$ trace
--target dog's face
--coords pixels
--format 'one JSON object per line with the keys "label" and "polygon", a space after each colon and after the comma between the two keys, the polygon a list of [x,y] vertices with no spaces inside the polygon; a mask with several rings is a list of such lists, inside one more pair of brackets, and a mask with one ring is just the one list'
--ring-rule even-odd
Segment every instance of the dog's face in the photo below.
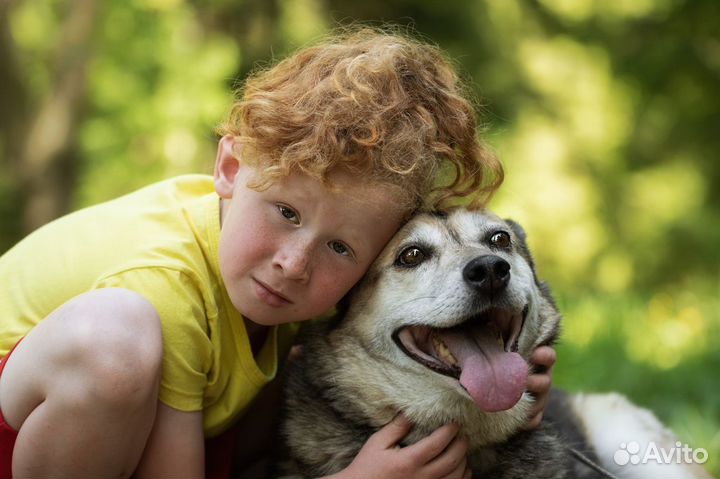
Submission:
{"label": "dog's face", "polygon": [[[488,428],[482,428],[486,435],[499,437],[524,422],[530,399],[524,394],[530,353],[537,345],[551,341],[557,332],[559,315],[535,277],[532,260],[526,246],[522,229],[515,223],[503,220],[489,213],[458,209],[446,215],[419,215],[408,223],[390,242],[375,262],[365,278],[352,293],[342,330],[358,339],[383,371],[380,377],[388,383],[384,391],[406,414],[425,421],[429,414],[439,422],[450,420],[476,420],[467,416],[481,415]],[[442,407],[431,407],[436,401],[443,401]],[[433,410],[426,414],[422,408]]]}

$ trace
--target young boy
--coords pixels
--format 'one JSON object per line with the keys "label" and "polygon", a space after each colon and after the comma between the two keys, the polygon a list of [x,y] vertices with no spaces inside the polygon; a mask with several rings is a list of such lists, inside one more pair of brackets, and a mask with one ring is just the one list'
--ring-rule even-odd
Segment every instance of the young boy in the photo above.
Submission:
{"label": "young boy", "polygon": [[[436,48],[381,32],[365,29],[304,50],[248,80],[222,131],[213,176],[184,176],[161,182],[120,198],[70,214],[34,232],[0,258],[0,387],[0,463],[4,477],[129,477],[204,477],[204,438],[219,435],[241,417],[262,387],[274,377],[280,360],[287,354],[296,322],[316,317],[331,309],[358,280],[400,225],[434,191],[434,203],[473,193],[479,203],[502,181],[502,167],[477,143],[473,110],[460,91],[455,73]],[[455,424],[444,426],[422,441],[405,448],[394,447],[411,427],[400,416],[370,439],[351,466],[340,476],[466,477],[466,443]],[[532,376],[528,387],[540,395],[539,413],[549,386],[549,374]],[[456,176],[448,186],[433,189],[435,178],[444,164],[453,167]],[[538,361],[551,367],[553,358]]]}

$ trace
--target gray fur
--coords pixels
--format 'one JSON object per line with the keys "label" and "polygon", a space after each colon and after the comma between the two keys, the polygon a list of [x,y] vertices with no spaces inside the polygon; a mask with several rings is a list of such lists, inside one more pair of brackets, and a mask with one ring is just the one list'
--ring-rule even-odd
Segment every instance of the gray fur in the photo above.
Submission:
{"label": "gray fur", "polygon": [[[316,477],[335,473],[349,465],[369,436],[402,411],[415,425],[406,442],[412,444],[442,425],[452,421],[461,423],[470,440],[469,460],[475,477],[503,479],[520,478],[582,478],[603,477],[570,457],[568,446],[578,447],[592,457],[592,449],[587,444],[562,395],[552,394],[547,410],[549,419],[535,431],[521,432],[534,398],[526,392],[515,406],[506,411],[487,413],[480,410],[455,379],[440,374],[411,359],[392,339],[393,332],[406,324],[423,324],[446,328],[486,306],[489,299],[478,295],[462,283],[461,270],[468,261],[481,255],[494,254],[511,264],[511,277],[506,290],[490,300],[495,304],[514,308],[526,303],[527,314],[518,343],[518,352],[527,361],[532,351],[540,344],[553,344],[559,332],[560,316],[547,287],[537,279],[523,229],[514,222],[505,221],[490,213],[470,212],[460,209],[446,215],[419,215],[408,223],[387,246],[370,269],[368,279],[354,288],[343,307],[343,315],[311,326],[304,332],[302,357],[289,368],[282,432],[286,447],[285,457],[277,464],[283,476]],[[427,252],[425,260],[418,266],[410,268],[399,265],[397,259],[404,248],[418,245]],[[498,229],[511,234],[511,245],[508,249],[496,248],[487,239]]]}

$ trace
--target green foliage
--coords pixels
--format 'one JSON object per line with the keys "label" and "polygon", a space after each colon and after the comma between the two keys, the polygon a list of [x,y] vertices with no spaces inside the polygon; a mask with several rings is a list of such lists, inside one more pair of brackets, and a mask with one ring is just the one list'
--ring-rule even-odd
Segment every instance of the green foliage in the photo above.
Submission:
{"label": "green foliage", "polygon": [[81,132],[80,143],[84,160],[90,161],[84,171],[76,197],[77,205],[94,203],[141,186],[160,178],[188,172],[210,172],[214,156],[214,128],[228,108],[232,98],[228,84],[238,66],[239,48],[231,39],[204,28],[192,7],[182,2],[114,2],[108,3],[98,37],[98,51],[112,54],[98,54],[90,66],[90,82],[91,112]]}
{"label": "green foliage", "polygon": [[694,448],[705,448],[708,453],[707,469],[717,474],[720,466],[720,403],[714,371],[720,369],[720,351],[713,339],[720,334],[720,298],[717,285],[696,283],[692,289],[678,295],[666,292],[653,295],[633,294],[606,295],[590,294],[585,296],[561,294],[559,304],[564,313],[565,330],[557,350],[559,359],[554,374],[554,384],[569,390],[595,392],[620,391],[636,403],[651,410],[678,435],[680,440]]}
{"label": "green foliage", "polygon": [[[27,233],[27,200],[38,192],[28,186],[28,172],[43,179],[55,171],[71,197],[54,201],[75,208],[113,197],[160,178],[188,172],[210,172],[215,146],[214,127],[230,107],[232,85],[255,66],[302,44],[339,21],[394,21],[446,49],[477,92],[488,128],[482,133],[506,165],[507,179],[491,208],[524,224],[541,273],[560,296],[567,330],[560,350],[555,383],[570,389],[618,390],[654,410],[687,441],[710,452],[709,470],[720,475],[720,388],[713,372],[720,366],[720,164],[716,159],[720,146],[720,36],[720,3],[710,0],[559,0],[437,1],[261,0],[191,2],[187,0],[108,0],[91,13],[93,29],[84,44],[90,51],[83,61],[73,46],[73,2],[29,0],[0,7],[0,18],[10,34],[0,37],[0,180],[0,252]],[[75,68],[87,82],[82,98],[44,134],[68,135],[64,162],[50,168],[24,164],[22,134],[31,129],[34,114],[62,93],[54,90],[64,72]]]}

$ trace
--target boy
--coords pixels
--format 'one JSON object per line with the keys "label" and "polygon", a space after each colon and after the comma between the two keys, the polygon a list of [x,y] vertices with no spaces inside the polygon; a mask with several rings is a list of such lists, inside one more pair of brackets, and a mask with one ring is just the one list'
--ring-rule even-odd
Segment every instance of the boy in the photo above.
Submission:
{"label": "boy", "polygon": [[[480,203],[503,179],[500,164],[477,143],[472,106],[462,97],[454,71],[435,48],[381,32],[363,30],[302,51],[248,80],[222,131],[213,177],[185,176],[154,184],[129,195],[69,215],[39,229],[0,258],[0,356],[4,356],[0,380],[0,454],[0,463],[15,477],[75,476],[202,477],[204,473],[204,438],[216,436],[241,417],[260,389],[275,376],[279,359],[287,354],[296,322],[326,313],[359,279],[391,236],[432,191],[435,203],[472,193]],[[455,424],[444,426],[423,441],[405,448],[394,448],[410,426],[400,417],[372,437],[344,475],[464,477],[466,443]],[[435,177],[444,164],[455,168],[454,181],[433,191]],[[534,389],[544,395],[548,387]]]}

